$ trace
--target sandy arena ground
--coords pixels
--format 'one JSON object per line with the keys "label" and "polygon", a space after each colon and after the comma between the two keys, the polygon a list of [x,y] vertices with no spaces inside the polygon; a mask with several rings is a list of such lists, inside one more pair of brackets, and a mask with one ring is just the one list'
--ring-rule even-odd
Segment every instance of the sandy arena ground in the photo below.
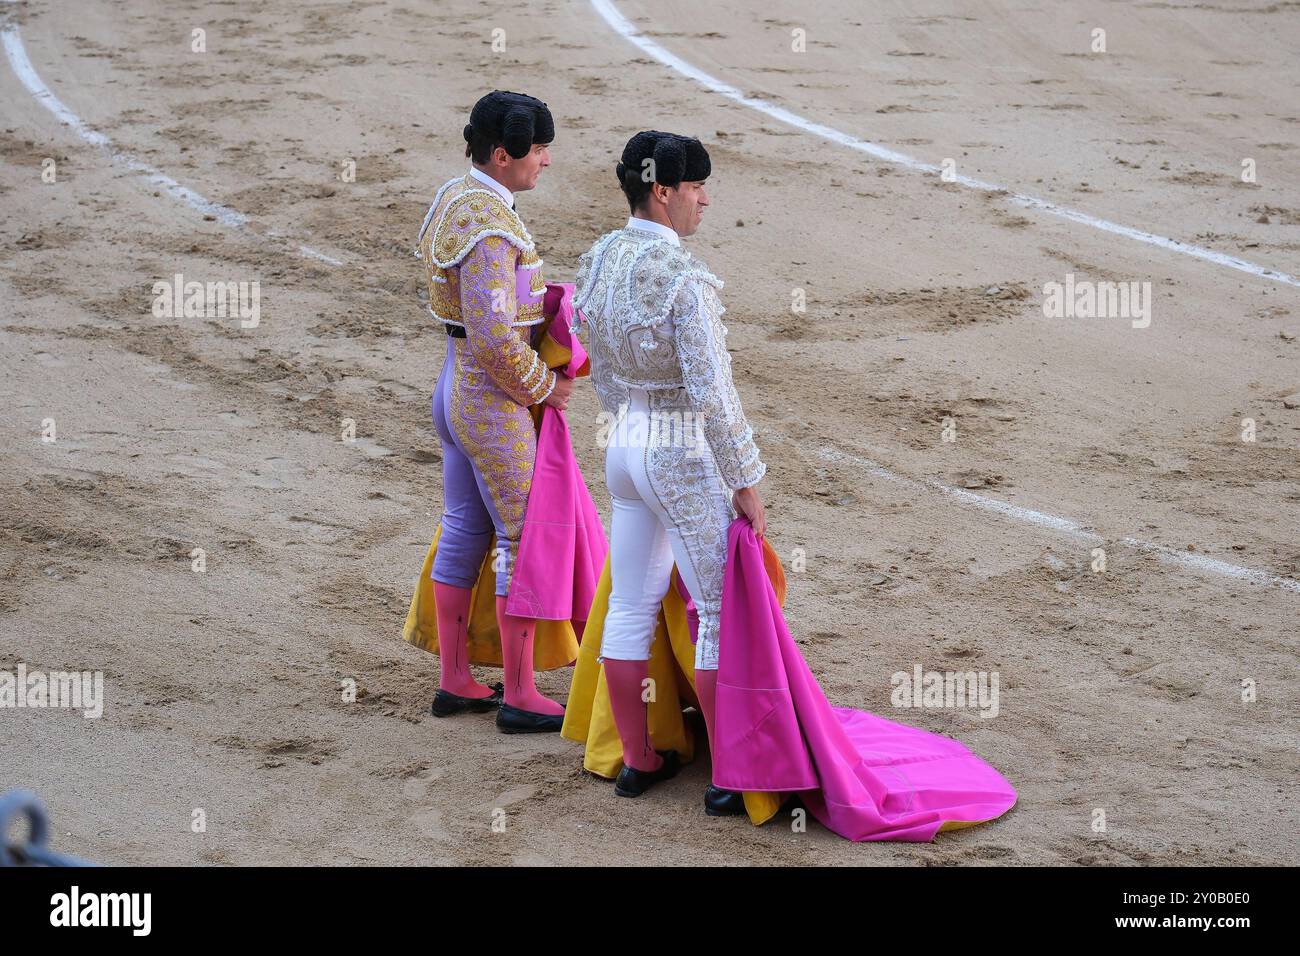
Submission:
{"label": "sandy arena ground", "polygon": [[[632,46],[584,0],[523,5],[458,0],[31,2],[0,5],[8,60],[1,65],[0,374],[0,669],[104,671],[107,703],[101,720],[68,711],[0,710],[0,787],[33,787],[52,810],[58,849],[103,862],[143,864],[383,863],[1298,864],[1296,647],[1300,574],[1300,288],[1126,238],[837,146],[709,90]],[[807,833],[702,815],[705,761],[636,802],[582,772],[575,743],[496,734],[489,715],[438,722],[428,714],[437,661],[399,641],[405,610],[441,502],[439,450],[427,403],[446,345],[424,310],[412,239],[434,189],[465,168],[460,130],[475,98],[494,87],[528,91],[549,102],[560,130],[538,189],[518,199],[554,279],[572,280],[579,254],[627,215],[611,169],[626,138],[641,127],[697,133],[713,153],[712,206],[690,247],[722,277],[736,379],[766,459],[770,536],[791,569],[787,616],[829,698],[957,737],[1004,773],[1021,796],[1006,818],[921,845],[853,845],[812,824]],[[617,0],[616,9],[683,62],[813,121],[980,180],[1291,274],[1300,273],[1300,3],[793,2]],[[1000,712],[892,709],[890,675],[916,666],[1000,674]],[[202,281],[259,281],[261,324],[152,316],[152,284],[179,274]],[[1077,279],[1151,282],[1154,320],[1044,318],[1042,284]],[[594,394],[582,386],[568,415],[589,485],[606,515]],[[236,228],[198,212],[128,165],[132,156],[249,219]],[[16,48],[65,107],[112,144],[98,147],[56,119],[13,69]],[[1108,570],[1092,572],[1094,540],[1030,513],[1068,518],[1103,542]],[[490,832],[492,808],[508,809],[506,833]],[[1263,583],[1198,557],[1267,573]],[[568,670],[540,681],[562,699]],[[339,684],[351,677],[363,696],[344,704]],[[1106,29],[1107,52],[1091,52],[1093,28]],[[806,290],[807,312],[791,313],[793,289]],[[206,572],[191,571],[191,549],[205,549]],[[191,52],[193,29],[206,30],[206,53]],[[355,420],[357,442],[341,441],[342,419]],[[299,254],[301,243],[341,264]]]}

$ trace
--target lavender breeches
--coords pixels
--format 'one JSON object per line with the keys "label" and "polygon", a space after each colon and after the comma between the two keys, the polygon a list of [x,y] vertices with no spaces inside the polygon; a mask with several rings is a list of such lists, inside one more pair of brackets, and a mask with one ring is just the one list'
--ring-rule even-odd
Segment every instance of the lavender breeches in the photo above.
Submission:
{"label": "lavender breeches", "polygon": [[432,414],[435,427],[441,441],[444,507],[441,522],[442,528],[431,575],[435,581],[458,587],[473,587],[494,533],[497,539],[498,553],[494,561],[496,572],[495,594],[503,596],[507,594],[510,575],[519,542],[510,538],[493,502],[484,478],[455,436],[448,418],[452,381],[456,360],[453,343],[449,336],[446,358],[432,397]]}

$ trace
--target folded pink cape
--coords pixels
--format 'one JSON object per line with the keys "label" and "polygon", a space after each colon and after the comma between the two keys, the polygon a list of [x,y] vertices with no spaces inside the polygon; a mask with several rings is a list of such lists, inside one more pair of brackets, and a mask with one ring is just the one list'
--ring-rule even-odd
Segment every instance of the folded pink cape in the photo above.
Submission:
{"label": "folded pink cape", "polygon": [[[543,407],[531,488],[507,601],[508,614],[537,619],[573,621],[579,638],[595,594],[608,547],[600,516],[592,500],[575,457],[564,413],[548,405]],[[584,348],[569,328],[574,312],[572,305],[573,284],[548,283],[543,312],[553,317],[546,334],[572,353],[571,361],[555,370],[571,378],[582,372],[588,358]]]}
{"label": "folded pink cape", "polygon": [[730,525],[721,615],[714,784],[736,791],[797,791],[806,808],[829,829],[853,841],[891,840],[930,841],[938,831],[999,817],[1016,802],[1016,792],[997,771],[974,755],[960,742],[863,712],[830,706],[790,635],[764,566],[761,546],[747,519],[741,516]]}

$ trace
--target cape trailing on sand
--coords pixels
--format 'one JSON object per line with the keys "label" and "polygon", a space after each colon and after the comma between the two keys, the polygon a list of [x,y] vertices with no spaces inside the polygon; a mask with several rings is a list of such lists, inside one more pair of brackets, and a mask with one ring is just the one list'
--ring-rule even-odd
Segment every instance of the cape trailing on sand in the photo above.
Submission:
{"label": "cape trailing on sand", "polygon": [[[744,792],[747,816],[757,825],[773,817],[792,792],[828,828],[847,839],[929,841],[936,833],[992,820],[1009,810],[1017,798],[1014,790],[1000,774],[957,741],[856,710],[830,706],[790,635],[781,613],[786,583],[776,554],[743,517],[734,520],[728,534],[728,563],[724,588],[718,684],[715,785]],[[649,705],[649,728],[658,750],[676,749],[685,762],[694,758],[695,741],[681,709],[693,702],[693,617],[677,574],[663,600],[651,652],[649,673],[657,692]],[[584,768],[600,776],[614,778],[622,767],[622,751],[598,657],[611,583],[606,563],[589,617],[568,703],[562,736],[585,744]]]}
{"label": "cape trailing on sand", "polygon": [[849,708],[831,707],[786,628],[781,604],[764,569],[764,552],[748,521],[739,517],[730,526],[722,611],[717,704],[714,784],[731,790],[796,791],[809,811],[828,828],[851,840],[931,841],[936,833],[994,819],[1012,808],[1017,793],[997,771],[955,740]]}

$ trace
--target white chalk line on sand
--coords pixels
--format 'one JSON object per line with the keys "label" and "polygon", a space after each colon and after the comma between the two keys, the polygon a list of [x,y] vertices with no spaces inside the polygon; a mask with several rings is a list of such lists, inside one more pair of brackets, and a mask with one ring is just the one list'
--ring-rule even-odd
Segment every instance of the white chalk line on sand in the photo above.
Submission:
{"label": "white chalk line on sand", "polygon": [[[648,55],[712,91],[788,125],[874,157],[880,160],[919,172],[937,174],[943,172],[940,167],[808,119],[763,98],[747,95],[738,88],[708,74],[677,56],[644,34],[615,8],[611,0],[591,0],[592,6],[608,25]],[[990,193],[1004,193],[1009,202],[1110,233],[1284,284],[1300,287],[1300,278],[1206,248],[1129,227],[1030,195],[1017,193],[999,185],[957,174],[952,181],[969,188]]]}
{"label": "white chalk line on sand", "polygon": [[[611,0],[591,0],[592,6],[610,27],[651,57],[717,93],[786,124],[888,162],[920,172],[938,174],[941,168],[803,117],[760,97],[753,97],[693,66],[645,35],[616,9]],[[969,188],[987,192],[1003,192],[1011,202],[1121,236],[1300,288],[1300,279],[1231,256],[1101,219],[1036,197],[1015,193],[995,184],[957,175],[954,181]],[[823,448],[822,457],[852,462],[873,475],[920,490],[938,492],[964,504],[1063,533],[1088,543],[1099,544],[1106,539],[1086,530],[1070,519],[1030,510],[928,480],[917,480],[901,476],[870,460]],[[1196,570],[1300,592],[1300,581],[1198,555],[1185,553],[1150,542],[1128,537],[1121,539],[1126,545],[1153,554],[1163,561]]]}
{"label": "white chalk line on sand", "polygon": [[[15,75],[36,100],[85,141],[108,151],[114,162],[142,175],[173,198],[230,228],[244,228],[249,220],[243,213],[207,198],[178,182],[147,163],[115,147],[107,136],[89,126],[50,91],[33,67],[16,27],[5,27],[1,35],[6,56]],[[341,261],[306,245],[298,245],[297,250],[300,254],[336,266],[344,265]]]}
{"label": "white chalk line on sand", "polygon": [[[108,137],[88,126],[49,91],[32,66],[15,28],[5,27],[2,34],[6,55],[16,75],[33,96],[62,122],[75,130],[85,141],[111,151],[114,159],[145,175],[175,198],[229,226],[242,227],[248,220],[242,213],[207,199],[145,163],[114,149]],[[875,476],[923,490],[937,491],[965,504],[1063,533],[1089,543],[1099,544],[1106,540],[1068,519],[1030,510],[927,480],[916,480],[899,475],[870,460],[828,449],[821,449],[822,457],[857,464]],[[1186,554],[1160,545],[1124,537],[1125,544],[1154,554],[1168,562],[1255,583],[1275,585],[1287,590],[1300,591],[1300,582],[1206,557]],[[297,250],[302,254],[338,267],[344,263],[301,244]],[[927,170],[936,169],[880,147],[873,148]],[[646,39],[669,58],[677,59]],[[605,0],[593,0],[598,6]],[[714,84],[718,82],[700,74]]]}
{"label": "white chalk line on sand", "polygon": [[[921,491],[938,492],[962,504],[988,511],[1022,522],[1049,529],[1094,546],[1104,544],[1107,539],[1098,533],[1087,530],[1073,520],[1037,511],[951,487],[934,480],[908,478],[897,474],[871,460],[835,449],[822,447],[818,449],[818,455],[826,460],[856,465],[871,475]],[[1241,566],[1203,555],[1178,551],[1172,548],[1132,537],[1118,538],[1126,546],[1152,554],[1162,561],[1198,571],[1211,573],[1300,593],[1300,581],[1271,573]]]}

